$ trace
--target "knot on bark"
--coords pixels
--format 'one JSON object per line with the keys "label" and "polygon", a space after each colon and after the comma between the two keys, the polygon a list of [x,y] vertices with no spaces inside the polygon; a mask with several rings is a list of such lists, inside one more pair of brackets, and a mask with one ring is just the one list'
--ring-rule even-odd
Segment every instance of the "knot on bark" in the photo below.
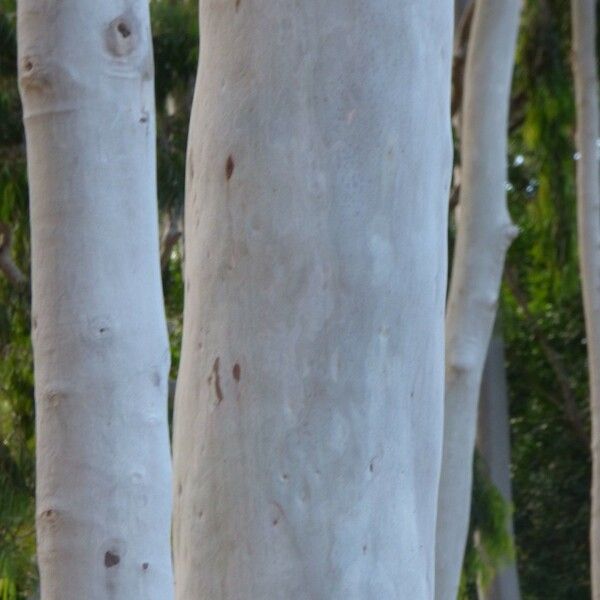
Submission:
{"label": "knot on bark", "polygon": [[134,51],[138,44],[139,36],[139,27],[132,13],[126,12],[110,22],[105,32],[105,38],[106,46],[109,52],[116,57],[125,57],[129,55]]}
{"label": "knot on bark", "polygon": [[23,90],[43,90],[51,87],[51,76],[49,67],[38,55],[28,54],[21,58],[19,65],[19,80]]}

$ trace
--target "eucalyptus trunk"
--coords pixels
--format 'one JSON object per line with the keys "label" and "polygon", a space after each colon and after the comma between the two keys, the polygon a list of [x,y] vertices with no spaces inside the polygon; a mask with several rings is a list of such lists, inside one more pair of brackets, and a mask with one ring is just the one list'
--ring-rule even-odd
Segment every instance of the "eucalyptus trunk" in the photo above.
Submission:
{"label": "eucalyptus trunk", "polygon": [[147,0],[18,0],[19,75],[27,143],[32,239],[32,330],[35,370],[37,463],[37,551],[43,600],[140,599],[165,600],[173,596],[169,539],[170,517],[170,463],[166,408],[169,356],[159,270],[155,169],[155,131],[152,51]]}
{"label": "eucalyptus trunk", "polygon": [[516,232],[506,208],[507,133],[510,91],[521,0],[488,1],[476,0],[466,61],[460,136],[461,160],[461,186],[457,216],[457,231],[446,317],[446,380],[443,454],[439,494],[436,551],[436,600],[453,600],[457,595],[469,523],[473,454],[475,442],[478,402],[481,378],[494,321],[506,251]]}
{"label": "eucalyptus trunk", "polygon": [[[482,379],[477,434],[477,446],[479,453],[485,464],[488,477],[508,505],[512,505],[510,428],[508,395],[505,363],[504,344],[501,332],[497,330],[491,338]],[[512,559],[508,564],[501,566],[489,586],[480,586],[478,595],[481,600],[521,600],[516,562]],[[506,523],[507,533],[514,541],[514,532],[512,516]]]}
{"label": "eucalyptus trunk", "polygon": [[174,440],[175,480],[174,552],[177,599],[429,599],[433,597],[436,502],[441,454],[443,383],[443,325],[446,278],[446,210],[451,162],[449,95],[453,5],[449,0],[384,0],[230,1],[203,0],[200,4],[201,55],[190,130],[186,194],[185,305],[183,348],[176,395]]}
{"label": "eucalyptus trunk", "polygon": [[579,155],[577,163],[577,205],[579,253],[587,343],[592,431],[591,449],[592,453],[591,528],[590,536],[592,595],[595,600],[600,600],[600,176],[598,160],[598,141],[600,137],[598,83],[596,45],[596,25],[597,13],[595,0],[572,0],[573,63],[577,110],[577,127],[576,144]]}

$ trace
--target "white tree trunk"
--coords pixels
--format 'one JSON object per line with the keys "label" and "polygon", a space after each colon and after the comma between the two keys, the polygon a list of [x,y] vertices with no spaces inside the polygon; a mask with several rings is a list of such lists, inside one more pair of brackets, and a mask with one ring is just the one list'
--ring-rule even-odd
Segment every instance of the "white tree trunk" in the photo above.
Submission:
{"label": "white tree trunk", "polygon": [[205,0],[201,2],[201,58],[189,141],[186,217],[186,289],[183,351],[176,398],[174,439],[175,481],[174,557],[177,598],[305,600],[417,600],[433,598],[436,496],[441,454],[443,375],[443,324],[446,275],[446,208],[451,162],[449,92],[453,3],[439,0],[314,0],[295,2]]}
{"label": "white tree trunk", "polygon": [[468,527],[472,474],[472,461],[476,431],[477,409],[481,377],[494,320],[506,249],[516,232],[506,209],[507,127],[510,91],[520,7],[520,0],[489,1],[477,0],[471,30],[465,74],[461,134],[461,187],[456,241],[446,319],[446,382],[443,459],[439,493],[436,550],[436,600],[456,599]]}
{"label": "white tree trunk", "polygon": [[[482,379],[477,436],[477,447],[485,463],[488,476],[508,504],[512,504],[512,491],[510,470],[511,458],[509,412],[503,338],[500,333],[495,333],[491,339]],[[520,600],[519,584],[516,563],[513,561],[499,571],[488,589],[479,589],[480,600]],[[508,533],[514,538],[512,517],[507,523]]]}
{"label": "white tree trunk", "polygon": [[597,13],[595,0],[572,0],[573,61],[577,107],[577,129],[576,144],[580,157],[577,163],[577,200],[579,252],[587,341],[592,430],[592,485],[591,532],[590,536],[592,593],[594,600],[600,600],[600,177],[598,159],[598,141],[600,134],[599,124],[597,59],[596,54],[596,25]]}
{"label": "white tree trunk", "polygon": [[149,599],[164,600],[173,596],[169,541],[170,511],[170,467],[166,410],[166,392],[169,355],[160,281],[155,173],[155,130],[153,90],[153,64],[147,0],[20,0],[18,18],[20,82],[27,139],[32,231],[33,336],[36,386],[38,556],[43,600]]}

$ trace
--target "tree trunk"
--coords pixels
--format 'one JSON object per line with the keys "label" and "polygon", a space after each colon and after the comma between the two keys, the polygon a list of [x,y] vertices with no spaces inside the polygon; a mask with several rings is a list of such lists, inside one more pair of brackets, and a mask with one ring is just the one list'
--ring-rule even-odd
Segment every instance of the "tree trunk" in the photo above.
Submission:
{"label": "tree trunk", "polygon": [[472,475],[472,462],[476,430],[477,406],[482,372],[495,316],[505,252],[516,232],[506,209],[507,130],[510,88],[520,9],[520,0],[493,2],[477,0],[468,49],[464,86],[461,134],[461,187],[457,223],[457,235],[446,317],[446,385],[443,459],[439,493],[436,550],[436,599],[443,600],[456,598],[468,528]]}
{"label": "tree trunk", "polygon": [[591,557],[592,597],[596,600],[600,599],[600,177],[598,161],[598,141],[600,134],[599,124],[597,59],[596,54],[596,0],[572,0],[573,61],[577,107],[577,126],[576,145],[580,156],[577,162],[577,203],[579,252],[588,355],[592,432],[592,453]]}
{"label": "tree trunk", "polygon": [[173,596],[169,541],[170,509],[170,467],[166,413],[166,392],[169,354],[160,281],[155,173],[155,134],[152,51],[147,1],[47,0],[20,0],[18,18],[20,83],[27,140],[32,232],[32,323],[35,369],[37,446],[37,517],[38,551],[42,600],[123,599],[167,599]]}
{"label": "tree trunk", "polygon": [[[508,504],[512,504],[512,491],[510,471],[511,459],[509,413],[504,351],[504,345],[501,333],[497,332],[491,339],[482,379],[477,436],[477,445],[479,452],[485,463],[489,478]],[[499,571],[488,589],[479,589],[480,600],[520,600],[520,595],[517,568],[514,561]],[[512,517],[507,523],[508,533],[514,538]]]}
{"label": "tree trunk", "polygon": [[202,47],[188,151],[184,337],[175,408],[174,455],[176,473],[174,547],[177,598],[245,599],[427,599],[433,596],[436,499],[441,453],[443,374],[443,320],[446,277],[446,209],[451,163],[449,91],[453,7],[451,1],[319,0],[297,3],[204,0],[201,4]]}

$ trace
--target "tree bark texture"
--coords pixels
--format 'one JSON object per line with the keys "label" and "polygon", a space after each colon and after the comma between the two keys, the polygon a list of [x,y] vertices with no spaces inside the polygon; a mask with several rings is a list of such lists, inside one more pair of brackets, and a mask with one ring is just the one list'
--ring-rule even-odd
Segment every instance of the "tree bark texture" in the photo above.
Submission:
{"label": "tree bark texture", "polygon": [[167,600],[172,597],[170,543],[170,464],[166,406],[169,354],[160,278],[156,197],[153,67],[148,2],[141,0],[20,0],[18,7],[19,74],[27,142],[32,236],[32,324],[36,390],[38,555],[42,600],[150,599]]}
{"label": "tree bark texture", "polygon": [[313,0],[299,3],[205,0],[200,2],[201,56],[189,140],[186,203],[184,340],[176,397],[174,438],[175,482],[174,554],[177,598],[360,600],[428,599],[433,597],[435,519],[442,430],[444,296],[446,281],[446,210],[451,164],[449,94],[453,7],[451,1]]}

